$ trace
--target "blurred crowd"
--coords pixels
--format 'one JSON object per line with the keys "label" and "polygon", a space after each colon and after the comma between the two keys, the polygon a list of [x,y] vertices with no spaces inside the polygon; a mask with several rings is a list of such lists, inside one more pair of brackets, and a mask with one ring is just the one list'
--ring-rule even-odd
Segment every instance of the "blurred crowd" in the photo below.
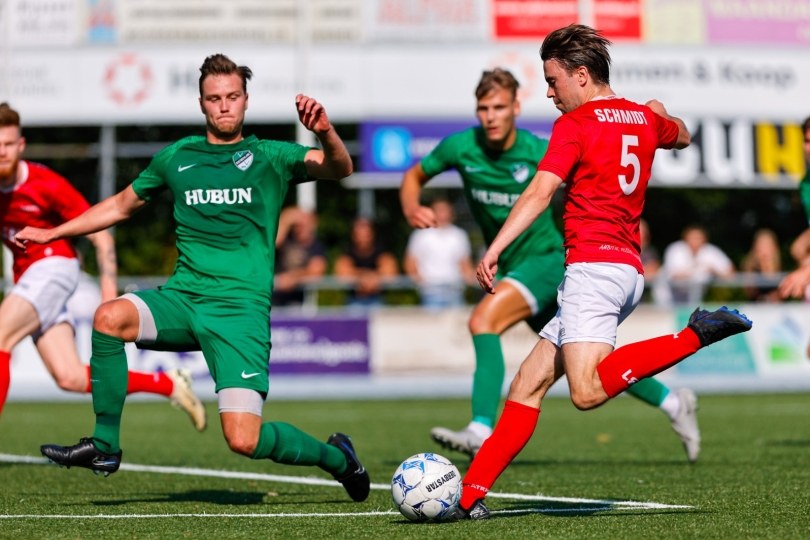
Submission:
{"label": "blurred crowd", "polygon": [[[476,258],[467,232],[456,224],[453,203],[446,199],[437,199],[430,204],[439,220],[439,227],[413,230],[403,253],[398,255],[377,235],[374,221],[363,216],[354,219],[349,240],[331,260],[318,236],[318,218],[314,212],[290,206],[282,214],[277,241],[276,277],[273,306],[295,306],[304,303],[307,290],[329,289],[341,291],[344,305],[365,308],[402,302],[401,297],[388,301],[386,290],[410,290],[415,292],[415,301],[427,308],[457,307],[475,303],[480,296],[474,274]],[[709,228],[699,224],[685,225],[680,239],[669,244],[661,252],[653,243],[649,225],[642,219],[640,232],[642,261],[647,285],[647,301],[662,306],[699,303],[715,295],[734,294],[735,301],[780,302],[777,287],[786,271],[810,261],[806,252],[798,258],[792,256],[794,249],[785,250],[775,232],[766,228],[756,230],[751,239],[749,251],[736,263],[721,247],[710,242]]]}

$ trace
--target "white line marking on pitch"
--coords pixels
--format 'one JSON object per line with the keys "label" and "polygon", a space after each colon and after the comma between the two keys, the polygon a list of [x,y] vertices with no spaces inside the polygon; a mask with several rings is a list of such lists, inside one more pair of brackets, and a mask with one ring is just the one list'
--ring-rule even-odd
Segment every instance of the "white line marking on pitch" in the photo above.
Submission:
{"label": "white line marking on pitch", "polygon": [[[188,467],[176,467],[128,464],[121,464],[120,470],[126,471],[196,476],[313,485],[332,487],[342,487],[333,480],[319,478],[217,470]],[[606,510],[653,509],[689,509],[694,507],[687,505],[672,505],[650,502],[561,497],[512,493],[490,492],[487,497],[528,501],[579,504],[590,504],[596,506],[589,511]],[[393,511],[386,512],[372,512],[324,514],[167,514],[129,516],[130,517],[205,517],[209,516],[228,517],[294,517],[307,516],[326,517],[351,515],[364,516],[397,514]],[[37,464],[41,465],[50,463],[44,458],[0,453],[0,462]],[[509,511],[497,511],[492,513],[512,513],[581,512],[590,510],[581,508],[570,509],[524,509]],[[30,516],[59,518],[63,517],[86,518],[111,518],[128,517],[125,515],[95,515],[91,516]],[[371,489],[390,491],[390,484],[372,483]],[[22,518],[27,516],[0,516],[0,518]]]}
{"label": "white line marking on pitch", "polygon": [[21,515],[0,515],[0,519],[141,519],[164,518],[282,518],[321,517],[374,516],[399,515],[398,511],[391,510],[387,511],[381,511],[334,513],[277,513],[273,514],[255,513],[238,514],[230,513],[191,513],[159,514],[129,514],[111,515],[107,514],[91,515],[39,515],[35,514]]}

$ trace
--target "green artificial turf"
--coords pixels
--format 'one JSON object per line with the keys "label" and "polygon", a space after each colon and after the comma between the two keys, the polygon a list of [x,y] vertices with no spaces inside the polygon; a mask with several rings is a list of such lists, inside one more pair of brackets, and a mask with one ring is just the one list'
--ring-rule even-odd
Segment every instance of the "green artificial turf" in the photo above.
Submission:
{"label": "green artificial turf", "polygon": [[[93,418],[89,402],[8,403],[0,421],[0,538],[257,538],[602,538],[810,538],[810,394],[699,396],[704,449],[697,464],[689,464],[663,413],[624,396],[592,412],[577,411],[566,398],[546,399],[534,438],[497,482],[487,502],[494,515],[488,521],[429,524],[411,523],[395,512],[387,487],[393,472],[403,459],[418,452],[439,450],[427,435],[435,424],[459,429],[468,421],[469,404],[466,400],[270,401],[265,405],[265,419],[289,421],[324,441],[334,430],[350,434],[375,486],[367,502],[353,504],[340,486],[323,471],[252,460],[230,453],[221,436],[214,403],[208,403],[210,428],[202,434],[195,432],[186,417],[163,402],[135,401],[125,407],[122,441],[125,466],[158,466],[156,470],[122,470],[106,479],[83,469],[61,469],[38,460],[40,443],[72,444],[92,432]],[[464,474],[470,462],[461,454],[442,451]],[[235,477],[214,476],[213,471],[230,471]],[[298,478],[315,479],[315,484],[299,483]]]}

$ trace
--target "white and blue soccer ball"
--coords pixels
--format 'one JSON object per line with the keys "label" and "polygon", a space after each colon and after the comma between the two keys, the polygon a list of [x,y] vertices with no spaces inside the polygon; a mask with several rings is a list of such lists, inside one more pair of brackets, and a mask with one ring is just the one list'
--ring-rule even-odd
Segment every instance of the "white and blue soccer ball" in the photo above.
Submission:
{"label": "white and blue soccer ball", "polygon": [[445,457],[434,453],[419,453],[408,458],[400,464],[393,476],[391,487],[394,504],[405,517],[413,521],[440,521],[452,515],[459,503],[462,489],[461,476],[455,465]]}

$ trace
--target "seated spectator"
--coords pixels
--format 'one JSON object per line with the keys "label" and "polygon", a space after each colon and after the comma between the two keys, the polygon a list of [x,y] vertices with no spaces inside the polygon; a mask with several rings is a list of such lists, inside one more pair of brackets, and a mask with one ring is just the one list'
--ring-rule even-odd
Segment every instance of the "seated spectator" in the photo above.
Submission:
{"label": "seated spectator", "polygon": [[350,237],[350,241],[344,252],[335,261],[334,273],[336,277],[353,284],[348,304],[352,306],[359,306],[368,307],[382,304],[382,286],[386,279],[396,277],[399,273],[397,261],[393,254],[382,246],[377,239],[374,225],[370,219],[359,217],[353,221]]}
{"label": "seated spectator", "polygon": [[692,225],[684,229],[681,240],[674,242],[667,247],[664,253],[663,264],[663,272],[669,284],[670,301],[676,303],[696,303],[701,301],[708,285],[712,279],[732,277],[735,271],[733,263],[727,255],[718,247],[708,242],[708,234],[703,227]]}
{"label": "seated spectator", "polygon": [[436,199],[430,206],[436,218],[436,227],[414,230],[411,234],[407,245],[404,262],[405,271],[418,286],[422,306],[436,308],[460,306],[464,304],[464,290],[466,285],[475,282],[470,243],[466,232],[453,223],[455,217],[453,207],[446,199]]}
{"label": "seated spectator", "polygon": [[304,297],[304,284],[317,280],[324,276],[327,267],[326,250],[317,237],[318,218],[314,213],[297,207],[288,207],[282,211],[279,220],[279,227],[276,239],[276,256],[274,285],[272,295],[272,306],[302,305]]}
{"label": "seated spectator", "polygon": [[771,229],[760,229],[755,233],[751,248],[744,258],[741,264],[741,271],[751,274],[756,274],[756,278],[771,278],[774,282],[774,286],[762,283],[753,283],[745,287],[746,294],[750,300],[761,301],[777,301],[779,297],[776,282],[781,272],[781,252],[776,234]]}

